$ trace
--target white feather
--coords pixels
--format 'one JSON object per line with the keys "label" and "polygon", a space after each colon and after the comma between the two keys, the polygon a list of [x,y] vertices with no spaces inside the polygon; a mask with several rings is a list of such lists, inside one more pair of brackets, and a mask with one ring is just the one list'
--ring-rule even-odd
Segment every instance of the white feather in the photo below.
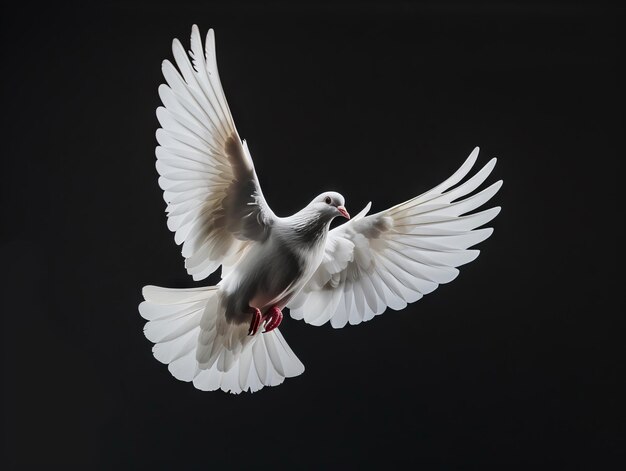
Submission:
{"label": "white feather", "polygon": [[[439,185],[417,197],[374,215],[366,216],[371,204],[349,222],[329,232],[324,260],[310,281],[288,305],[294,318],[302,319],[314,325],[320,325],[327,320],[336,328],[369,320],[389,307],[398,311],[436,289],[438,285],[451,282],[459,273],[457,267],[474,260],[480,251],[468,249],[489,237],[493,232],[492,228],[476,229],[492,220],[501,211],[498,207],[463,216],[489,201],[501,187],[501,180],[471,196],[461,199],[476,190],[488,177],[495,167],[496,159],[492,159],[469,179],[448,191],[468,174],[476,161],[479,152],[477,147],[454,174]],[[326,303],[327,310],[319,314],[320,304],[319,290],[336,293],[342,298],[336,303]],[[347,282],[334,287],[330,284],[330,280],[348,275]]]}
{"label": "white feather", "polygon": [[[281,384],[285,378],[300,375],[305,368],[290,348],[278,329],[249,334],[248,309],[258,304],[265,315],[271,307],[290,307],[292,317],[317,326],[329,322],[335,328],[367,321],[389,309],[400,310],[458,276],[458,267],[475,259],[480,251],[468,249],[493,234],[491,228],[478,229],[500,213],[497,207],[468,215],[491,199],[501,186],[501,180],[474,194],[492,172],[496,162],[494,158],[464,182],[479,156],[477,147],[453,175],[425,193],[379,213],[368,215],[371,202],[347,223],[328,232],[330,220],[342,211],[344,196],[329,191],[292,216],[278,219],[265,202],[247,143],[239,138],[219,77],[213,31],[209,30],[203,47],[198,27],[192,26],[189,53],[177,39],[172,42],[173,63],[165,60],[161,66],[165,82],[158,90],[163,105],[156,112],[161,128],[157,130],[156,167],[167,208],[168,226],[185,259],[186,270],[196,280],[203,279],[222,266],[222,280],[218,286],[180,290],[146,286],[143,292],[145,300],[138,309],[147,322],[143,332],[152,343],[155,358],[166,365],[175,378],[191,382],[200,390],[222,390],[236,394]],[[290,264],[298,266],[286,281],[273,274]],[[235,299],[240,305],[234,315],[229,311]],[[326,195],[335,201],[330,208]],[[285,263],[275,261],[285,256]]]}

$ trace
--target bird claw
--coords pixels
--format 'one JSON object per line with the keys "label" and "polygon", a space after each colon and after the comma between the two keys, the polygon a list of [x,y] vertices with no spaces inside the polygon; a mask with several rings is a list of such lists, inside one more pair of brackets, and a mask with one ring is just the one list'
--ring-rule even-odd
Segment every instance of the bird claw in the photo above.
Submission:
{"label": "bird claw", "polygon": [[266,322],[264,330],[264,334],[270,332],[279,326],[283,319],[283,315],[280,309],[276,306],[274,306],[263,316],[258,308],[253,308],[252,318],[247,336],[254,336],[258,331],[263,321]]}
{"label": "bird claw", "polygon": [[250,326],[248,333],[248,336],[252,336],[256,334],[260,326],[263,319],[263,317],[259,309],[258,308],[254,308],[253,307],[254,311],[252,315],[253,317],[251,321]]}
{"label": "bird claw", "polygon": [[270,332],[276,328],[280,325],[283,319],[283,315],[280,309],[276,306],[273,306],[265,316],[265,320],[267,320],[265,327],[264,333]]}

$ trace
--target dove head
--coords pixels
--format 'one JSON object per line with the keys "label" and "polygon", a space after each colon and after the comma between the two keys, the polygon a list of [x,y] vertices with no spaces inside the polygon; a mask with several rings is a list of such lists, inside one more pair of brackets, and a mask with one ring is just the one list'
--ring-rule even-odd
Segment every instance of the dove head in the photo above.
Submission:
{"label": "dove head", "polygon": [[338,216],[342,216],[350,220],[350,216],[345,207],[345,200],[343,196],[336,192],[328,191],[330,192],[325,192],[316,197],[309,205],[319,212],[322,216],[326,216],[330,220],[331,220]]}
{"label": "dove head", "polygon": [[339,215],[349,219],[350,217],[344,205],[345,201],[344,197],[336,192],[326,192],[319,195],[315,198],[304,208],[286,219],[294,237],[292,243],[304,243],[308,245],[317,242],[325,240],[325,236],[328,232],[332,220]]}

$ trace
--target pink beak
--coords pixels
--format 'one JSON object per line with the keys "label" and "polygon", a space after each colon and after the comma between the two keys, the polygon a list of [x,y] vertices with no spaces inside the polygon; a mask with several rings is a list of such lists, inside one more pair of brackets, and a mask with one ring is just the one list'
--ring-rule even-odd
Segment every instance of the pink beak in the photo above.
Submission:
{"label": "pink beak", "polygon": [[350,219],[350,215],[349,214],[344,206],[338,206],[337,208],[340,213],[347,219]]}

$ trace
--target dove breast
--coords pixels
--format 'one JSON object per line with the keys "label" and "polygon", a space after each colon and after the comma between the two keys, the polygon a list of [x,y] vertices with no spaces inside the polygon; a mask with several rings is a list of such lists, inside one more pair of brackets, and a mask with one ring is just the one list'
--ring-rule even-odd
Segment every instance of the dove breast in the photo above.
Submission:
{"label": "dove breast", "polygon": [[282,309],[293,296],[306,282],[321,261],[322,250],[314,251],[313,256],[319,260],[310,261],[311,255],[299,250],[283,239],[280,235],[275,233],[264,242],[255,244],[250,247],[233,270],[219,283],[226,306],[226,317],[230,322],[241,323],[250,323],[250,307],[255,307],[264,312],[275,305]]}

